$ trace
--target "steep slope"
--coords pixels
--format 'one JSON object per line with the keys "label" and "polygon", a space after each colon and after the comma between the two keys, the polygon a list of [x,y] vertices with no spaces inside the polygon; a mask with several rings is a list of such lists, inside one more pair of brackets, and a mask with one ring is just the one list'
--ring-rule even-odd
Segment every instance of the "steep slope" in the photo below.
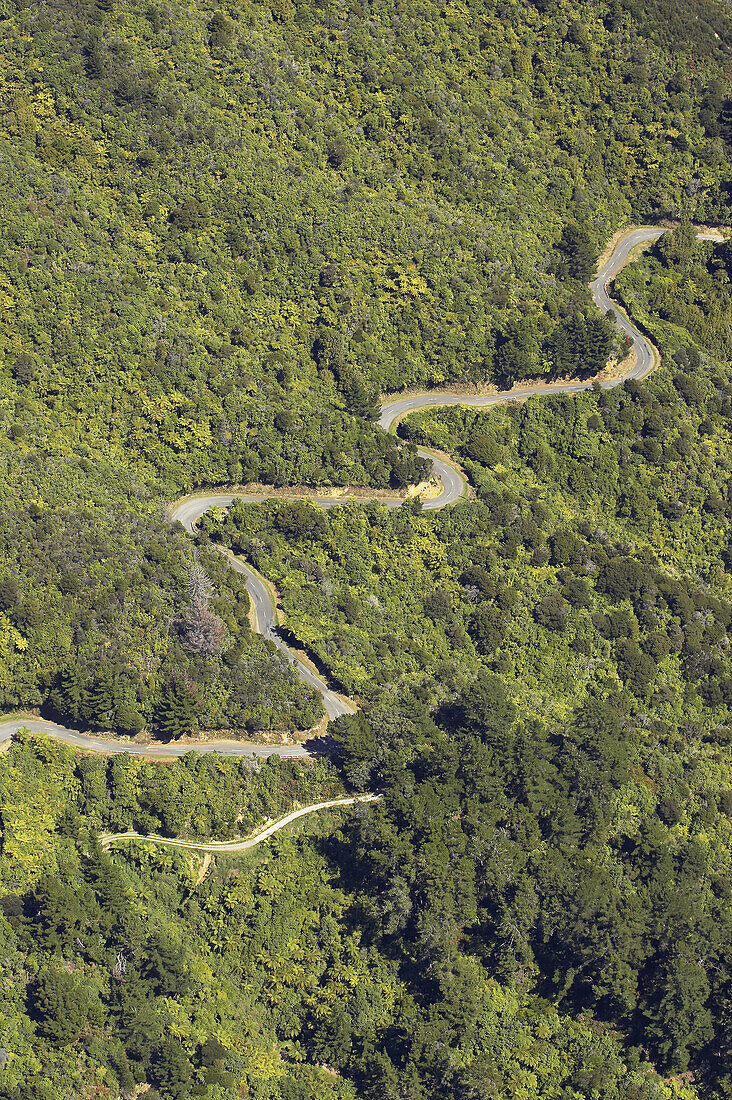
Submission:
{"label": "steep slope", "polygon": [[[592,317],[584,287],[597,244],[628,215],[725,217],[727,172],[725,84],[708,33],[679,52],[645,38],[646,25],[613,4],[578,16],[568,4],[447,6],[233,4],[229,7],[59,3],[6,7],[2,39],[5,72],[0,202],[4,224],[0,391],[4,498],[0,574],[20,595],[4,598],[5,707],[51,705],[55,677],[78,674],[90,686],[103,652],[118,690],[88,718],[99,727],[153,725],[165,710],[181,710],[180,727],[294,727],[317,719],[317,704],[283,675],[276,658],[225,615],[233,664],[186,650],[168,624],[186,615],[185,562],[179,556],[178,581],[154,563],[173,550],[160,503],[182,489],[225,482],[402,485],[421,476],[417,460],[370,424],[377,390],[441,381],[570,372],[602,361],[608,335]],[[236,700],[264,675],[268,688],[246,713]],[[104,579],[82,560],[98,539]],[[704,25],[724,26],[720,11],[710,4]],[[44,564],[51,552],[61,584],[50,583]],[[184,706],[176,668],[193,694]]]}

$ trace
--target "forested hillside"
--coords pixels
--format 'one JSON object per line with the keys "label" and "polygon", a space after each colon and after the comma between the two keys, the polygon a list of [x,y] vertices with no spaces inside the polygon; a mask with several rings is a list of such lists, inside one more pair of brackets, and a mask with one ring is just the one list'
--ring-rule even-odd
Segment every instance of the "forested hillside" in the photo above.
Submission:
{"label": "forested hillside", "polygon": [[[157,715],[178,706],[180,669],[196,704],[180,728],[292,727],[312,722],[317,711],[262,644],[231,629],[202,664],[169,625],[186,614],[186,549],[170,539],[161,504],[186,488],[219,483],[403,485],[421,478],[422,464],[371,423],[377,392],[417,384],[594,372],[610,350],[609,328],[591,311],[585,286],[600,244],[625,217],[725,219],[727,207],[726,21],[714,5],[690,24],[635,12],[614,4],[576,9],[565,3],[423,6],[288,3],[197,5],[25,3],[3,9],[2,188],[0,399],[3,433],[1,581],[10,585],[0,617],[4,707],[58,706],[79,678],[90,689],[101,657],[116,685],[112,705],[72,704],[64,717],[108,727],[162,729]],[[238,684],[264,685],[245,717]],[[221,658],[238,651],[233,673]],[[179,553],[177,568],[158,560]]]}
{"label": "forested hillside", "polygon": [[[314,650],[345,687],[368,700],[362,711],[333,725],[346,778],[357,787],[384,787],[386,802],[349,831],[343,859],[359,854],[355,882],[368,884],[363,920],[383,949],[421,964],[420,996],[444,1006],[455,996],[455,952],[475,954],[490,974],[532,988],[569,1013],[588,1012],[647,1050],[656,1069],[692,1073],[715,1095],[728,1096],[726,1025],[729,982],[730,748],[732,586],[729,579],[732,376],[723,358],[728,314],[727,245],[700,244],[684,226],[659,242],[648,261],[623,274],[621,285],[628,306],[659,336],[666,365],[645,383],[518,403],[486,412],[460,408],[414,414],[400,425],[404,436],[451,452],[469,473],[475,496],[439,513],[378,507],[321,513],[304,505],[241,506],[206,518],[204,529],[254,560],[277,581],[293,632]],[[505,1080],[494,1095],[511,1095]]]}
{"label": "forested hillside", "polygon": [[[251,629],[249,595],[219,550],[233,548],[277,585],[287,631],[361,708],[329,725],[326,758],[264,764],[210,755],[152,764],[130,755],[89,756],[23,733],[0,758],[0,1100],[143,1097],[147,1100],[729,1100],[732,967],[732,556],[731,246],[697,242],[691,223],[732,221],[732,20],[715,0],[453,2],[339,0],[208,3],[7,0],[0,8],[0,216],[0,707],[33,709],[76,728],[164,739],[211,731],[252,738],[312,728],[323,707],[270,642]],[[681,225],[618,278],[618,295],[659,344],[664,362],[649,380],[493,408],[433,410],[408,417],[392,437],[375,424],[381,392],[593,375],[625,347],[586,289],[607,239],[631,220]],[[353,503],[327,511],[281,498],[207,513],[195,538],[171,522],[167,506],[181,494],[209,485],[356,486],[400,491],[425,477],[419,443],[443,449],[467,472],[467,497],[443,511]],[[190,853],[133,842],[106,854],[97,837],[108,830],[223,839],[238,836],[298,805],[378,787],[382,801],[309,819],[250,853],[204,866]]]}
{"label": "forested hillside", "polygon": [[[357,810],[347,831],[338,832],[339,814],[311,823],[303,836],[284,833],[246,858],[226,857],[199,886],[200,865],[179,850],[134,844],[107,855],[94,840],[95,831],[126,826],[221,837],[297,797],[308,802],[333,793],[337,780],[331,768],[267,763],[256,777],[232,761],[188,757],[176,764],[140,765],[129,757],[103,761],[79,757],[42,739],[23,739],[0,758],[0,789],[7,832],[0,864],[5,892],[0,901],[4,946],[0,969],[1,1096],[10,1100],[58,1100],[66,1096],[143,1095],[146,1100],[249,1097],[258,1100],[341,1100],[430,1097],[623,1098],[635,1100],[696,1100],[694,1088],[659,1077],[639,1046],[625,1051],[614,1029],[572,1009],[586,989],[580,981],[558,1010],[555,990],[529,991],[534,983],[526,915],[520,917],[521,939],[497,967],[491,952],[515,921],[511,914],[497,931],[475,878],[477,868],[489,890],[496,874],[510,873],[513,848],[500,819],[507,804],[497,797],[496,778],[488,778],[487,748],[465,729],[453,746],[417,707],[393,710],[408,737],[426,736],[446,754],[393,770],[395,788],[384,811]],[[590,961],[599,936],[626,932],[611,898],[604,902],[602,931],[586,918],[615,872],[575,868],[544,920],[556,935],[547,956],[574,932],[583,963]],[[527,848],[522,884],[537,862],[547,862],[537,894],[519,894],[531,911],[572,865],[566,836],[550,862]],[[639,923],[643,900],[660,889],[661,872],[651,872],[629,917]],[[703,870],[686,856],[683,883],[695,887]],[[581,890],[561,918],[557,911],[579,876]],[[633,974],[623,968],[622,1004],[631,1001]],[[694,1038],[708,1036],[709,1016],[705,1013],[694,1025]],[[669,863],[664,830],[654,840]],[[678,940],[684,960],[690,953],[679,928]],[[676,1028],[687,1027],[691,1002]]]}

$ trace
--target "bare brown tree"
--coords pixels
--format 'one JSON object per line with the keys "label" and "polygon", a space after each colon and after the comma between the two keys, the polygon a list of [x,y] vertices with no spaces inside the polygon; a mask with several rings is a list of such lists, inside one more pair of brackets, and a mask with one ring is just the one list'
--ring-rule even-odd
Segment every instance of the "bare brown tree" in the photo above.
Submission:
{"label": "bare brown tree", "polygon": [[226,637],[226,627],[220,617],[210,610],[209,602],[214,593],[213,584],[203,568],[198,562],[194,562],[188,573],[190,603],[188,607],[176,621],[175,625],[183,646],[190,652],[209,657],[220,652]]}

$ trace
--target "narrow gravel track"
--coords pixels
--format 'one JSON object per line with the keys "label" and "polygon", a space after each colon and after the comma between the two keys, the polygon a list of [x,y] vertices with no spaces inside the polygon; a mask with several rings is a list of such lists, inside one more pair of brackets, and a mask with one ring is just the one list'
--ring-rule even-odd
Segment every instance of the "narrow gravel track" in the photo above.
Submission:
{"label": "narrow gravel track", "polygon": [[156,835],[145,835],[130,831],[123,833],[100,835],[99,839],[103,848],[108,849],[116,844],[137,840],[154,843],[164,846],[206,853],[220,854],[246,851],[256,846],[299,818],[324,809],[349,806],[360,803],[378,801],[382,796],[375,794],[366,794],[336,799],[304,807],[292,812],[258,832],[252,837],[242,840],[215,842],[199,842],[176,838],[169,838]]}
{"label": "narrow gravel track", "polygon": [[[231,756],[265,757],[275,753],[283,757],[307,756],[322,750],[324,745],[269,746],[239,741],[235,742],[144,745],[90,736],[43,720],[19,717],[0,722],[0,743],[9,739],[20,727],[40,731],[83,749],[112,753],[126,752],[153,757],[179,756],[193,750]],[[595,304],[604,313],[613,310],[617,325],[629,336],[635,351],[635,363],[624,375],[601,382],[602,388],[613,388],[629,378],[643,379],[660,360],[660,353],[610,297],[609,286],[620,270],[634,258],[634,251],[656,240],[667,230],[650,226],[631,227],[621,235],[590,287]],[[330,688],[326,681],[296,655],[278,634],[276,610],[267,584],[257,572],[230,552],[225,551],[230,566],[244,576],[256,617],[257,630],[284,654],[302,680],[320,694],[329,719],[355,712],[356,707]],[[484,408],[509,401],[521,401],[536,395],[569,394],[589,389],[593,382],[570,381],[565,383],[525,386],[488,395],[460,396],[438,391],[410,394],[387,400],[382,404],[378,424],[386,430],[392,430],[403,416],[423,408],[455,405]],[[266,493],[256,495],[221,490],[185,496],[170,507],[171,520],[180,522],[189,533],[193,533],[199,518],[210,508],[227,508],[236,501],[255,502],[269,499]],[[420,449],[419,454],[431,462],[433,475],[441,482],[442,490],[437,497],[423,502],[424,510],[435,510],[453,504],[463,496],[467,482],[460,470],[429,450]],[[313,492],[306,499],[326,509],[343,504],[347,499],[323,496]],[[369,499],[393,508],[401,506],[402,500],[387,499],[375,492]],[[722,240],[722,235],[713,229],[698,232],[699,239]]]}

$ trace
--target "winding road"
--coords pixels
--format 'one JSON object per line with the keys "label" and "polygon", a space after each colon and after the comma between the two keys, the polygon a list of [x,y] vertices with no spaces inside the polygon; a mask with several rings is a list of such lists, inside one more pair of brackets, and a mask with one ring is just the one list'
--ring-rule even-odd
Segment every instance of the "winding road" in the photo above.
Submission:
{"label": "winding road", "polygon": [[[317,745],[271,746],[238,741],[144,745],[88,735],[40,719],[17,716],[0,723],[0,743],[8,740],[21,728],[39,731],[83,749],[111,753],[127,752],[153,757],[180,756],[190,751],[236,756],[265,757],[275,753],[283,757],[306,756],[321,750]],[[634,258],[636,250],[659,238],[667,229],[641,225],[620,233],[590,287],[595,304],[604,313],[612,309],[618,326],[629,336],[635,351],[635,362],[624,374],[601,382],[602,388],[611,388],[630,378],[643,379],[660,360],[660,353],[610,297],[609,286],[621,269]],[[256,629],[283,653],[301,679],[321,695],[329,719],[355,712],[355,706],[332,690],[321,676],[288,647],[277,631],[277,613],[269,587],[257,572],[229,551],[224,551],[232,568],[244,576],[256,619]],[[531,385],[487,395],[464,396],[438,391],[413,393],[387,400],[382,404],[378,424],[387,431],[394,430],[398,421],[409,413],[425,408],[457,405],[484,408],[509,401],[521,401],[535,395],[576,393],[590,388],[593,382],[570,381],[565,383]],[[211,508],[226,508],[236,501],[253,502],[268,499],[268,493],[250,494],[234,491],[199,492],[183,498],[170,507],[171,518],[192,534],[201,515]],[[429,450],[420,449],[419,454],[431,462],[433,475],[442,485],[439,495],[422,503],[425,510],[440,509],[456,502],[465,492],[466,482],[460,470]],[[376,493],[368,497],[337,497],[308,493],[306,499],[327,509],[352,500],[380,501],[390,507],[400,507],[403,500],[388,499]],[[698,239],[722,241],[725,237],[716,230],[699,230]],[[161,843],[172,843],[160,838]]]}
{"label": "winding road", "polygon": [[290,813],[244,840],[216,842],[204,842],[190,841],[180,838],[169,838],[154,834],[146,835],[130,831],[122,833],[100,835],[99,839],[102,847],[106,849],[121,842],[136,840],[155,843],[160,845],[207,853],[220,854],[246,851],[256,846],[299,818],[324,809],[349,806],[359,803],[378,801],[382,796],[377,794],[370,793],[362,795],[340,798],[303,807]]}

